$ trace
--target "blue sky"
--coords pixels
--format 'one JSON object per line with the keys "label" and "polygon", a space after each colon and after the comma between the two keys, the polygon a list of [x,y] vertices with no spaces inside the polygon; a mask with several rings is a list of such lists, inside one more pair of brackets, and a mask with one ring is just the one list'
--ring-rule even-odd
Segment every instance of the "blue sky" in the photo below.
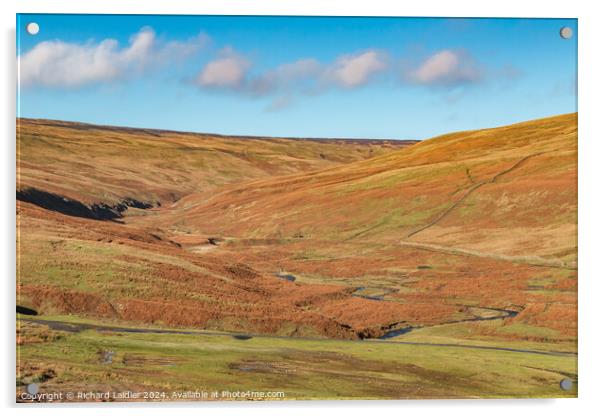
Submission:
{"label": "blue sky", "polygon": [[[23,15],[17,17],[17,36],[20,78],[18,104],[18,116],[78,121],[103,124],[231,134],[277,136],[422,139],[452,131],[495,126],[576,111],[577,23],[575,19],[482,19],[169,16]],[[574,37],[565,41],[558,33],[564,25],[573,28]],[[30,22],[38,23],[41,31],[33,37],[24,28]]]}

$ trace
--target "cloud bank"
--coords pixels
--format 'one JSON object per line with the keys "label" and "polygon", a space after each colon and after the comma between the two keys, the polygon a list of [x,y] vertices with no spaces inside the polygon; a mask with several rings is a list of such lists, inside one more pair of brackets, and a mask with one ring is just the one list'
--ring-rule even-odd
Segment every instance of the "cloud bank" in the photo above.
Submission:
{"label": "cloud bank", "polygon": [[[510,80],[520,76],[520,72],[509,66],[499,69],[491,68],[487,69],[465,50],[451,49],[439,49],[411,65],[403,65],[403,56],[393,57],[383,50],[370,49],[340,54],[328,62],[321,62],[311,56],[283,63],[275,67],[257,70],[262,67],[261,62],[255,62],[232,47],[224,47],[216,52],[192,77],[185,78],[198,88],[210,91],[239,94],[251,98],[270,98],[267,111],[276,111],[286,108],[296,101],[299,96],[321,94],[334,90],[350,91],[378,83],[387,83],[391,86],[410,85],[416,87],[447,89],[453,91],[494,78]],[[128,44],[123,46],[113,39],[106,39],[99,42],[74,43],[57,40],[40,42],[18,58],[20,67],[20,82],[22,87],[39,86],[55,88],[76,88],[140,75],[146,71],[161,67],[170,68],[174,62],[195,56],[211,40],[204,34],[182,41],[166,41],[159,39],[151,28],[143,28],[130,37]]]}
{"label": "cloud bank", "polygon": [[130,38],[128,46],[121,48],[115,39],[106,39],[98,43],[90,41],[83,44],[65,42],[58,40],[40,42],[30,50],[18,58],[19,66],[20,84],[25,87],[36,85],[71,88],[110,81],[135,73],[139,73],[155,65],[164,64],[173,59],[181,59],[195,53],[208,42],[208,37],[202,34],[186,41],[159,42],[152,28],[144,28]]}
{"label": "cloud bank", "polygon": [[267,106],[267,111],[275,111],[286,108],[295,101],[294,97],[300,94],[315,95],[334,89],[351,90],[363,87],[379,81],[386,81],[392,84],[442,88],[450,90],[483,82],[486,77],[485,68],[466,51],[448,49],[438,50],[411,66],[403,68],[392,59],[388,53],[375,49],[340,55],[328,63],[321,63],[312,57],[282,64],[273,69],[253,74],[251,61],[231,48],[226,48],[218,53],[217,57],[205,65],[197,77],[197,85],[202,88],[210,88],[214,90],[226,90],[251,97],[272,97],[272,102]]}
{"label": "cloud bank", "polygon": [[196,78],[196,83],[199,87],[214,90],[225,90],[253,97],[273,96],[273,102],[266,108],[270,111],[280,110],[287,107],[294,101],[292,96],[296,94],[318,94],[334,88],[349,90],[359,88],[375,80],[378,74],[385,72],[389,67],[389,58],[386,53],[375,50],[369,50],[340,56],[330,63],[323,64],[313,58],[306,58],[282,64],[273,69],[257,73],[251,73],[251,61],[229,47],[221,50],[215,59],[205,64]]}

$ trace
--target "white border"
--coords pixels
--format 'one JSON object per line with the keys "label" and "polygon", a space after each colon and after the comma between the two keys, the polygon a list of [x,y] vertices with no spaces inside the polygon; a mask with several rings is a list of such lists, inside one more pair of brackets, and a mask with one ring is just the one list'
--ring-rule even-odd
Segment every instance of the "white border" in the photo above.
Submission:
{"label": "white border", "polygon": [[309,0],[297,1],[275,0],[205,0],[192,5],[190,0],[171,0],[166,4],[162,1],[144,1],[144,5],[135,0],[105,0],[97,2],[74,2],[67,0],[53,1],[50,5],[47,0],[20,0],[18,6],[19,12],[82,13],[156,14],[213,14],[236,15],[258,14],[271,15],[331,15],[354,16],[440,16],[475,17],[487,16],[506,17],[576,17],[581,8],[579,4],[554,0],[542,2],[513,0],[486,4],[475,0],[443,1],[423,0],[419,2],[395,2],[383,0],[360,1],[348,0]]}
{"label": "white border", "polygon": [[376,0],[365,1],[351,0],[206,0],[192,4],[192,0],[153,1],[149,0],[104,0],[93,2],[76,2],[72,0],[5,0],[0,2],[2,26],[2,70],[3,98],[0,102],[3,129],[1,158],[2,186],[1,217],[3,221],[1,254],[4,265],[2,303],[3,325],[1,393],[3,405],[9,407],[9,413],[80,414],[84,412],[106,414],[109,408],[97,406],[53,406],[44,408],[14,407],[14,278],[15,148],[14,139],[15,117],[15,12],[43,13],[188,14],[218,14],[235,15],[258,14],[377,16],[552,17],[579,17],[579,277],[579,389],[580,399],[548,400],[418,401],[396,402],[326,402],[276,403],[169,405],[144,406],[139,404],[111,406],[110,413],[131,414],[134,409],[150,415],[163,415],[175,406],[174,411],[188,413],[230,414],[244,412],[250,415],[278,414],[299,415],[331,413],[338,410],[352,415],[365,413],[374,407],[378,412],[407,413],[419,411],[428,414],[463,415],[495,415],[522,414],[528,411],[552,415],[589,414],[601,406],[596,402],[602,370],[598,356],[602,350],[599,319],[601,313],[596,301],[602,294],[602,277],[599,262],[601,222],[602,142],[600,99],[602,95],[599,79],[601,73],[599,45],[602,35],[602,17],[595,9],[595,2],[500,0],[496,2],[467,0],[442,1],[426,0],[408,2]]}

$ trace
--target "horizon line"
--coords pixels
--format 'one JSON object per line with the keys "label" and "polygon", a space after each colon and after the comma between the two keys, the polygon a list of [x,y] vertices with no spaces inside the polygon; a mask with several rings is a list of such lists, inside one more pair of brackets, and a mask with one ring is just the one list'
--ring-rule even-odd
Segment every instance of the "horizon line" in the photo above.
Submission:
{"label": "horizon line", "polygon": [[221,138],[229,138],[259,140],[294,140],[325,141],[329,140],[336,141],[347,141],[351,142],[355,141],[396,142],[402,143],[413,142],[419,142],[450,134],[505,127],[532,121],[541,120],[573,114],[577,115],[578,111],[558,114],[506,124],[491,126],[480,128],[451,131],[421,139],[378,138],[328,137],[279,136],[265,136],[253,135],[231,134],[167,129],[109,124],[99,124],[80,121],[55,119],[24,117],[16,117],[18,127],[19,120],[43,122],[49,122],[57,125],[62,124],[66,127],[77,125],[95,127],[111,130],[122,130],[137,131],[153,135],[152,132],[156,132],[162,134],[167,133],[204,136],[211,136]]}

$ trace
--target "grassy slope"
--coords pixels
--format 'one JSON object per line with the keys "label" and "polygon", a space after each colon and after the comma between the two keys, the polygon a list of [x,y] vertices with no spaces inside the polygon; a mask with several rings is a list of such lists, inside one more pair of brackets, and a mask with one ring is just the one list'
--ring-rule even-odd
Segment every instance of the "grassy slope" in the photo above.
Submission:
{"label": "grassy slope", "polygon": [[151,130],[116,128],[58,121],[19,119],[17,133],[18,189],[33,187],[87,203],[94,202],[114,203],[129,197],[153,204],[157,201],[172,202],[192,192],[204,193],[225,184],[251,179],[321,169],[385,153],[412,142],[380,141],[365,142],[334,140],[246,138]]}
{"label": "grassy slope", "polygon": [[[150,213],[130,208],[127,215],[151,218],[150,224],[141,227],[75,218],[44,210],[29,203],[20,202],[18,208],[19,236],[19,303],[33,306],[42,313],[63,312],[84,315],[111,317],[140,322],[161,322],[173,325],[194,325],[217,329],[238,329],[246,327],[256,332],[269,332],[354,337],[354,333],[335,320],[331,313],[321,314],[312,308],[313,303],[332,297],[352,299],[350,291],[339,286],[319,285],[307,286],[292,292],[285,282],[228,259],[221,261],[181,249],[179,243],[191,238],[162,229],[152,222],[162,211]],[[115,202],[125,197],[132,197],[147,201],[175,199],[190,192],[201,195],[220,185],[254,178],[322,168],[381,154],[408,144],[374,140],[356,141],[305,139],[258,139],[105,127],[71,123],[20,119],[18,133],[19,167],[18,188],[34,187],[85,202]],[[382,323],[379,319],[354,325],[353,331]],[[207,244],[207,236],[195,236],[200,245]]]}
{"label": "grassy slope", "polygon": [[[505,127],[446,135],[382,156],[321,171],[249,182],[241,186],[233,185],[211,198],[200,200],[192,194],[154,220],[168,228],[172,226],[192,232],[229,236],[233,241],[211,254],[225,259],[235,259],[271,273],[283,270],[294,274],[300,284],[339,284],[346,287],[366,287],[365,293],[385,294],[384,300],[399,303],[396,307],[380,304],[378,308],[395,310],[382,315],[381,320],[407,320],[413,325],[427,325],[467,318],[466,305],[524,310],[518,316],[500,323],[478,323],[471,326],[473,337],[548,343],[557,348],[575,349],[576,324],[576,114],[569,114]],[[339,317],[353,320],[376,311],[342,301],[330,303],[322,308]]]}
{"label": "grassy slope", "polygon": [[356,240],[394,243],[403,240],[441,244],[506,255],[534,255],[571,261],[576,260],[576,146],[576,114],[570,114],[500,128],[451,134],[425,141],[413,146],[367,160],[315,172],[255,181],[225,191],[208,199],[191,195],[177,205],[181,208],[173,212],[173,219],[200,231],[239,237],[287,237],[298,235],[329,241]]}
{"label": "grassy slope", "polygon": [[[18,303],[46,314],[58,312],[136,322],[158,323],[177,326],[185,325],[204,328],[298,335],[327,336],[349,338],[368,327],[382,325],[382,317],[375,313],[372,319],[357,320],[353,323],[327,312],[320,313],[321,305],[332,300],[364,304],[369,301],[352,298],[350,289],[341,286],[325,284],[297,286],[234,260],[217,258],[210,254],[200,255],[177,246],[160,230],[143,230],[111,222],[75,218],[47,211],[27,203],[20,203],[19,208]],[[393,319],[389,314],[384,320]]]}
{"label": "grassy slope", "polygon": [[[455,197],[455,184],[445,172],[460,171],[464,180],[482,181],[515,164],[519,156],[551,151],[548,158],[560,152],[559,160],[551,166],[534,157],[511,173],[516,175],[537,161],[542,179],[534,182],[537,194],[556,195],[563,209],[571,212],[575,209],[574,188],[556,189],[555,170],[563,168],[565,181],[574,174],[574,158],[561,156],[574,144],[574,116],[562,116],[498,129],[454,134],[434,139],[388,155],[311,173],[245,183],[205,201],[193,193],[172,207],[129,214],[124,225],[79,219],[51,213],[24,203],[20,207],[20,300],[46,313],[61,312],[117,317],[128,320],[235,330],[246,326],[250,331],[304,335],[352,336],[344,327],[377,335],[391,324],[423,326],[470,318],[475,306],[526,311],[506,322],[503,331],[479,326],[483,336],[495,332],[504,338],[574,343],[576,332],[576,271],[568,269],[548,268],[499,259],[467,256],[397,244],[407,230],[414,230],[442,210],[436,200]],[[206,245],[209,234],[244,235],[248,229],[258,242],[238,237],[217,247]],[[541,231],[534,225],[529,234],[502,221],[498,231],[511,233],[515,241]],[[408,214],[390,215],[390,198],[417,200],[421,203],[395,206]],[[569,221],[562,222],[547,211],[541,219],[556,229],[576,227]],[[525,210],[541,210],[539,205],[520,203],[507,215],[508,222]],[[299,280],[293,284],[274,277],[275,272],[292,271]],[[357,293],[383,295],[384,303],[355,296],[357,287],[366,288]],[[519,197],[524,174],[506,185]],[[565,237],[554,234],[545,244],[555,251]],[[461,223],[469,234],[473,223],[484,220],[479,209],[469,222]],[[469,197],[475,197],[489,187],[495,190],[504,183],[485,184]],[[123,160],[114,158],[114,170],[125,169]],[[407,240],[418,241],[432,230],[425,230]],[[154,136],[146,140],[137,130],[135,140],[156,142]],[[60,127],[62,135],[74,134],[69,128]],[[73,146],[78,140],[67,138],[61,141]],[[435,227],[453,219],[454,211]],[[79,150],[91,157],[90,146]],[[429,202],[436,208],[418,209]],[[494,216],[499,210],[488,211],[487,218]],[[502,248],[513,251],[513,243]],[[221,144],[222,138],[207,142]],[[96,184],[95,193],[105,189]],[[486,241],[497,242],[499,235]],[[23,154],[25,161],[35,157]],[[486,173],[474,167],[483,165]],[[114,130],[99,130],[112,135]]]}

